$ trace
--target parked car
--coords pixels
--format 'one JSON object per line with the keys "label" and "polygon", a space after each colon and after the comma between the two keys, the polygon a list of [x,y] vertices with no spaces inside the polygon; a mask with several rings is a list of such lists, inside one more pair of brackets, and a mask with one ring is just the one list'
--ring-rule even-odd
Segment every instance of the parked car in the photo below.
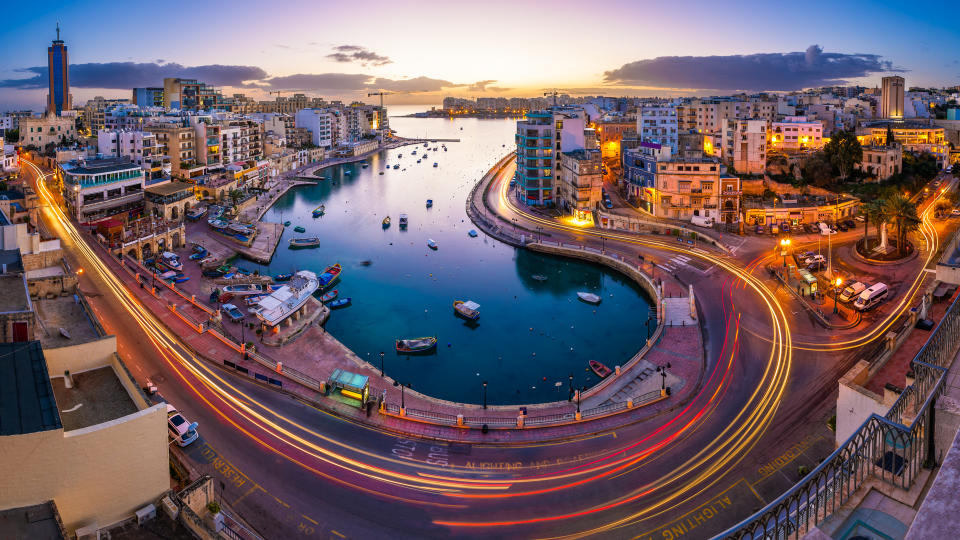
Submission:
{"label": "parked car", "polygon": [[758,234],[765,234],[765,231],[763,226],[757,225],[755,228],[755,233]]}
{"label": "parked car", "polygon": [[887,287],[884,283],[877,283],[862,292],[855,302],[854,304],[854,308],[861,311],[869,310],[877,305],[887,298],[889,291]]}
{"label": "parked car", "polygon": [[805,264],[809,265],[816,262],[821,262],[826,263],[826,257],[821,254],[814,254],[804,260]]}
{"label": "parked car", "polygon": [[850,229],[854,229],[857,225],[855,221],[853,220],[847,220],[843,223]]}
{"label": "parked car", "polygon": [[604,206],[608,209],[612,209],[613,207],[613,205],[610,199],[605,199],[604,202]]}
{"label": "parked car", "polygon": [[839,223],[837,226],[837,228],[841,231],[846,232],[849,228],[843,223]]}
{"label": "parked car", "polygon": [[863,215],[859,215],[854,218],[854,219],[859,222],[861,222],[861,223],[865,221],[865,217]]}
{"label": "parked car", "polygon": [[807,270],[811,272],[816,272],[824,270],[826,267],[826,261],[817,261],[811,263],[806,266]]}
{"label": "parked car", "polygon": [[810,224],[804,224],[804,228],[807,233],[814,234],[818,232],[819,232],[817,228]]}
{"label": "parked car", "polygon": [[816,255],[818,253],[812,250],[808,250],[798,256],[799,260],[805,260]]}
{"label": "parked car", "polygon": [[233,322],[239,322],[243,320],[244,314],[233,304],[223,304],[222,308]]}
{"label": "parked car", "polygon": [[184,416],[171,405],[167,404],[166,408],[168,417],[168,432],[172,440],[175,440],[179,446],[184,447],[197,440],[198,436],[197,427],[197,422],[189,423]]}
{"label": "parked car", "polygon": [[866,284],[859,282],[854,282],[845,287],[841,292],[839,296],[839,300],[843,302],[847,302],[859,295],[864,290],[867,288]]}
{"label": "parked car", "polygon": [[956,216],[960,215],[960,209],[956,208],[955,208],[951,210],[951,215]]}

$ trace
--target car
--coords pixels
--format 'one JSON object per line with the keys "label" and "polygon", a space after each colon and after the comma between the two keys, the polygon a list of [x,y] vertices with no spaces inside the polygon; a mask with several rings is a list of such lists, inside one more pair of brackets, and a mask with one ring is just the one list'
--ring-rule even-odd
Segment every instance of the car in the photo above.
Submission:
{"label": "car", "polygon": [[807,233],[814,234],[818,232],[817,228],[810,224],[806,224],[805,223],[804,228]]}
{"label": "car", "polygon": [[764,228],[763,226],[757,225],[755,228],[755,233],[758,234],[764,234],[765,232]]}
{"label": "car", "polygon": [[807,270],[811,272],[816,272],[824,270],[826,267],[826,261],[817,261],[811,263],[806,266]]}
{"label": "car", "polygon": [[847,220],[843,222],[849,229],[853,229],[857,226],[855,221],[851,220]]}
{"label": "car", "polygon": [[826,257],[821,254],[816,254],[809,257],[804,260],[805,264],[809,265],[816,262],[826,262]]}
{"label": "car", "polygon": [[511,187],[515,187],[516,185],[516,180],[512,179],[509,183],[510,188]]}
{"label": "car", "polygon": [[818,254],[814,250],[809,250],[799,255],[798,258],[801,260],[805,260]]}
{"label": "car", "polygon": [[176,441],[179,446],[184,447],[197,440],[198,436],[197,428],[198,424],[195,422],[191,423],[187,421],[185,417],[171,405],[169,403],[166,407],[168,419],[168,432],[172,440]]}
{"label": "car", "polygon": [[843,223],[839,223],[837,226],[837,228],[841,231],[846,232],[849,228]]}
{"label": "car", "polygon": [[956,216],[960,215],[960,209],[956,208],[955,208],[951,210],[951,215]]}
{"label": "car", "polygon": [[854,219],[859,222],[864,222],[866,218],[862,215],[859,215],[854,218]]}
{"label": "car", "polygon": [[791,228],[789,224],[784,222],[780,224],[780,231],[785,233],[789,233],[791,230]]}
{"label": "car", "polygon": [[859,296],[867,287],[867,285],[861,282],[854,282],[846,286],[839,295],[839,300],[843,302],[847,302]]}
{"label": "car", "polygon": [[227,303],[229,304],[223,304],[222,308],[233,322],[239,322],[243,320],[244,316],[243,311],[242,313],[236,305]]}
{"label": "car", "polygon": [[604,206],[608,209],[612,209],[613,207],[613,206],[612,202],[608,199],[607,199],[605,200],[604,201]]}

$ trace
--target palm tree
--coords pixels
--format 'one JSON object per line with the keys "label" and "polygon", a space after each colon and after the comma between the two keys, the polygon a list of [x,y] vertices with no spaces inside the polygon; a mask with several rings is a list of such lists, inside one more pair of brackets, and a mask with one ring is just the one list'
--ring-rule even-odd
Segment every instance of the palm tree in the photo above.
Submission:
{"label": "palm tree", "polygon": [[908,233],[917,229],[920,222],[916,204],[902,194],[897,194],[886,200],[886,206],[890,221],[896,230],[897,246],[898,254],[902,254]]}
{"label": "palm tree", "polygon": [[863,205],[861,209],[865,219],[864,224],[864,235],[865,241],[864,245],[868,250],[869,246],[867,241],[868,235],[868,228],[872,221],[877,231],[878,243],[881,236],[881,230],[885,222],[887,222],[889,217],[887,213],[885,202],[880,199],[876,199]]}

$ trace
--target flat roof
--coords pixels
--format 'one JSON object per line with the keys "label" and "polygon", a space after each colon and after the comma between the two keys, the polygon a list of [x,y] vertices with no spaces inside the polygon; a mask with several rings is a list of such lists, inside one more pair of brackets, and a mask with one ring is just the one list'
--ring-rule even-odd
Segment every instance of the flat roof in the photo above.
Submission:
{"label": "flat roof", "polygon": [[[67,346],[90,342],[102,337],[98,328],[94,325],[92,315],[87,312],[79,301],[76,295],[58,296],[52,298],[42,298],[33,300],[36,316],[42,324],[37,326],[35,333],[35,337],[40,340],[42,346],[47,349]],[[64,333],[59,332],[62,327]]]}
{"label": "flat roof", "polygon": [[62,427],[47,368],[39,341],[13,343],[0,343],[0,435],[15,435],[57,429]]}
{"label": "flat roof", "polygon": [[0,511],[0,537],[11,539],[56,540],[65,538],[66,534],[61,523],[55,503],[51,500],[45,503],[29,506],[7,509]]}
{"label": "flat roof", "polygon": [[183,191],[194,189],[194,184],[189,183],[178,180],[174,180],[172,181],[157,185],[152,185],[146,188],[145,191],[154,194],[162,196],[169,195]]}
{"label": "flat roof", "polygon": [[107,366],[72,375],[74,382],[73,388],[66,389],[63,378],[53,379],[51,384],[60,410],[60,417],[65,431],[80,429],[109,421],[137,412],[138,408],[122,385],[112,367]]}
{"label": "flat roof", "polygon": [[71,174],[102,174],[133,169],[139,170],[139,166],[126,157],[119,158],[109,158],[85,160],[82,164],[78,161],[72,160],[61,166],[65,171]]}
{"label": "flat roof", "polygon": [[23,312],[32,310],[26,286],[26,282],[24,276],[17,274],[11,275],[0,275],[0,313]]}

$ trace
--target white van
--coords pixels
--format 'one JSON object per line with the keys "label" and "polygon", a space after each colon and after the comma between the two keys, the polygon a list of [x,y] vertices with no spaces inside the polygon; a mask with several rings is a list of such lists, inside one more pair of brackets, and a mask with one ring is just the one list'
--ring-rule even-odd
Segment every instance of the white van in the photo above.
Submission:
{"label": "white van", "polygon": [[714,223],[713,218],[709,217],[698,216],[694,215],[695,216],[691,216],[691,223],[703,227],[712,227]]}
{"label": "white van", "polygon": [[840,301],[847,302],[854,298],[863,292],[867,287],[864,283],[858,282],[854,282],[842,290],[839,296]]}
{"label": "white van", "polygon": [[854,308],[860,311],[865,311],[874,307],[886,299],[889,293],[888,288],[884,283],[878,283],[863,291],[854,303]]}
{"label": "white van", "polygon": [[818,222],[817,225],[820,231],[821,235],[828,235],[835,234],[836,231],[832,229],[826,224],[823,222]]}

